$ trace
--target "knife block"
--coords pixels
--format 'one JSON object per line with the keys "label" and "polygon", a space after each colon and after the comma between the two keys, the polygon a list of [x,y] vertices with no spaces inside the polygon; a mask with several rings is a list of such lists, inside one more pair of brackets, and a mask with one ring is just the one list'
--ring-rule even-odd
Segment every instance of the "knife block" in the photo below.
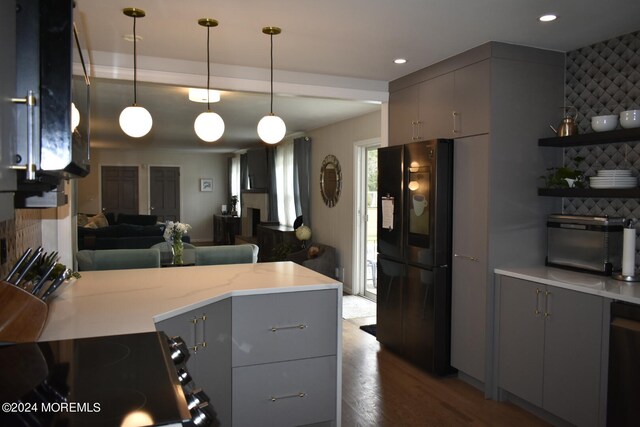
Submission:
{"label": "knife block", "polygon": [[46,303],[40,299],[20,288],[12,284],[5,281],[0,281],[0,341],[11,342],[30,342],[37,341],[44,327],[47,317],[48,311],[48,307]]}

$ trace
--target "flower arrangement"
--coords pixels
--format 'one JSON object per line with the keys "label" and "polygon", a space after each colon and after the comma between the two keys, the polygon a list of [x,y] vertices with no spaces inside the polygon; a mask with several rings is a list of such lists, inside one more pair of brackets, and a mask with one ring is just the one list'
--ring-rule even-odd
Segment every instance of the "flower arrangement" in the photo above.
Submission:
{"label": "flower arrangement", "polygon": [[191,225],[179,222],[167,221],[163,235],[163,236],[166,241],[171,244],[174,260],[174,264],[183,264],[183,253],[184,247],[182,238],[191,228]]}

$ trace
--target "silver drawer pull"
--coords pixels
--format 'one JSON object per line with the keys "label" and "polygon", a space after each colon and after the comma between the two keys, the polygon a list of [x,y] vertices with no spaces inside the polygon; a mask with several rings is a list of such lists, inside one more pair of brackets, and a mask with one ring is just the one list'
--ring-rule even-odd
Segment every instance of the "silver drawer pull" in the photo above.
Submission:
{"label": "silver drawer pull", "polygon": [[476,257],[470,256],[458,254],[454,254],[454,257],[459,258],[467,259],[473,261],[477,262],[480,260]]}
{"label": "silver drawer pull", "polygon": [[[194,345],[187,348],[195,353],[197,353],[199,349],[203,348],[207,346],[206,338],[205,326],[207,318],[206,314],[199,317],[195,316],[188,321],[193,324],[193,329]],[[197,343],[197,324],[202,321],[202,337],[201,342]]]}
{"label": "silver drawer pull", "polygon": [[298,325],[286,326],[278,327],[274,327],[270,328],[271,332],[275,332],[279,330],[296,329],[303,329],[307,328],[307,325],[305,324],[300,324]]}
{"label": "silver drawer pull", "polygon": [[271,396],[270,399],[272,402],[276,402],[278,400],[293,398],[299,397],[297,398],[302,398],[306,397],[306,393],[303,392],[295,394],[282,396],[276,397],[278,396]]}

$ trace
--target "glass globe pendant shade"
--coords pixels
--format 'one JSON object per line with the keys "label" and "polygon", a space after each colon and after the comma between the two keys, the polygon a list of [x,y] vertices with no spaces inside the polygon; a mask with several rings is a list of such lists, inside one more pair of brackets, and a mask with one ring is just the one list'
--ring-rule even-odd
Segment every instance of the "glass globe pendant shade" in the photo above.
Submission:
{"label": "glass globe pendant shade", "polygon": [[128,135],[135,138],[141,137],[147,134],[150,130],[153,124],[152,118],[149,112],[143,107],[134,105],[125,108],[121,113],[119,117],[119,123],[122,130]]}
{"label": "glass globe pendant shade", "polygon": [[73,102],[72,101],[71,108],[71,126],[72,132],[75,130],[80,123],[80,113],[79,111]]}
{"label": "glass globe pendant shade", "polygon": [[279,142],[284,138],[286,131],[286,126],[283,120],[279,117],[273,114],[265,116],[259,121],[257,127],[257,132],[262,141],[268,144],[275,144]]}
{"label": "glass globe pendant shade", "polygon": [[216,113],[209,110],[198,115],[194,123],[194,130],[199,138],[206,142],[214,142],[221,138],[225,129],[225,125],[223,119]]}

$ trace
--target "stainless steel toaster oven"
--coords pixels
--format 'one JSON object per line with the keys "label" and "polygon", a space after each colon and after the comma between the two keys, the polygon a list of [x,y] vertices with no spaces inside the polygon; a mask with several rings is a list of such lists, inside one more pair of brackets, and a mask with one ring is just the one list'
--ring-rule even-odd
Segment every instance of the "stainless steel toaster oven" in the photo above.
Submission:
{"label": "stainless steel toaster oven", "polygon": [[588,216],[553,214],[548,216],[547,225],[547,252],[546,265],[608,275],[621,269],[624,218],[601,216]]}

